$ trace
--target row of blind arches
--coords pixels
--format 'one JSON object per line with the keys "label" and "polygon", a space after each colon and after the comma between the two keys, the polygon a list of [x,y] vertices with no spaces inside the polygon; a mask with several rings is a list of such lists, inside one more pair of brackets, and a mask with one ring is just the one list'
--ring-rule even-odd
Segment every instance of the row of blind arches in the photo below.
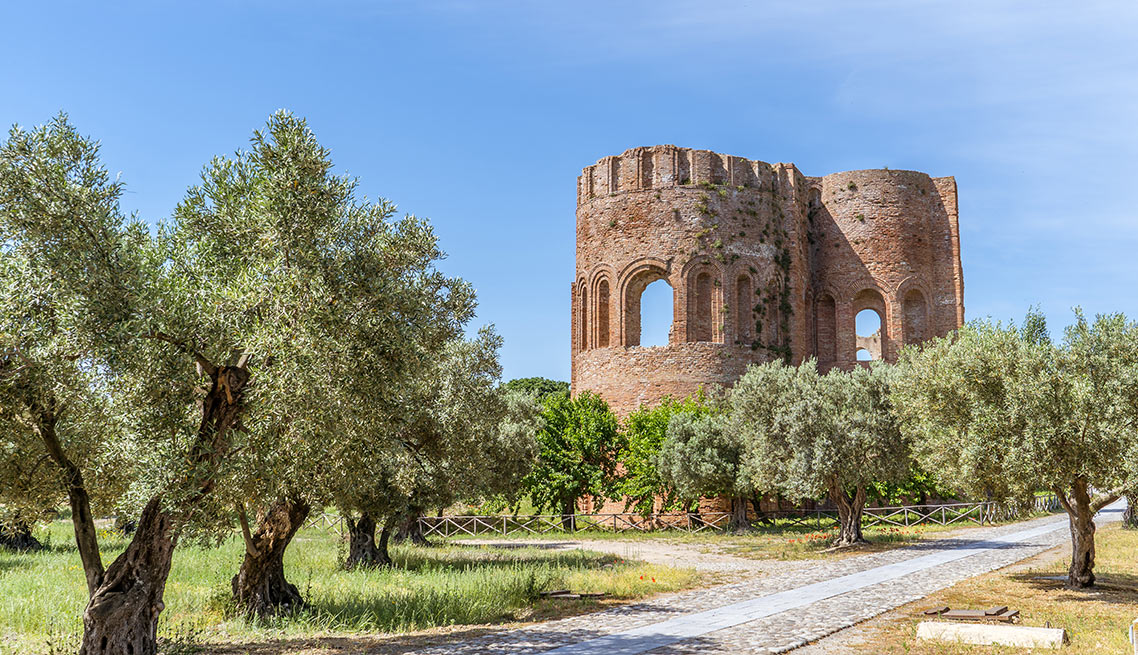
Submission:
{"label": "row of blind arches", "polygon": [[[753,309],[757,302],[753,284],[749,275],[739,275],[730,289],[724,291],[718,304],[715,298],[716,280],[709,272],[698,272],[690,277],[687,322],[686,341],[750,343],[758,330]],[[673,341],[672,334],[675,311],[675,292],[665,278],[659,277],[643,287],[638,296],[629,298],[623,311],[635,313],[637,319],[626,323],[625,346],[662,346]],[[576,308],[578,320],[578,341],[581,350],[610,347],[615,341],[611,313],[612,294],[608,279],[602,279],[595,286],[596,297],[591,305],[587,286],[581,284]],[[725,321],[716,321],[716,314],[726,317]]]}
{"label": "row of blind arches", "polygon": [[[836,302],[826,293],[817,300],[814,315],[815,354],[824,362],[847,358],[847,342],[853,342],[853,358],[862,361],[881,358],[890,332],[887,318],[883,315],[886,305],[883,295],[875,289],[867,289],[855,296],[855,334],[845,338],[837,334]],[[734,285],[733,333],[724,336],[722,328],[714,324],[712,301],[714,280],[710,274],[701,273],[694,276],[688,316],[688,341],[724,341],[725,337],[745,343],[754,338],[755,326],[752,313],[744,310],[754,303],[752,284],[748,276],[739,276]],[[625,307],[638,312],[637,335],[627,335],[628,346],[661,346],[671,343],[675,301],[675,292],[664,278],[646,284],[633,307]],[[582,284],[577,308],[580,350],[613,346],[610,315],[611,292],[608,280],[601,280],[596,287],[595,333],[590,333],[588,290]],[[918,289],[910,289],[899,300],[905,343],[917,343],[931,336],[925,297]],[[880,339],[880,349],[873,353],[859,343],[875,335]]]}
{"label": "row of blind arches", "polygon": [[[823,293],[814,304],[813,334],[815,354],[822,363],[844,362],[850,359],[865,361],[896,355],[898,348],[897,339],[904,344],[918,343],[934,336],[925,295],[919,289],[911,288],[887,304],[884,296],[878,289],[865,289],[854,296],[849,303],[854,314],[853,334],[841,334],[837,322],[838,304],[831,295]],[[895,327],[890,321],[900,321]]]}

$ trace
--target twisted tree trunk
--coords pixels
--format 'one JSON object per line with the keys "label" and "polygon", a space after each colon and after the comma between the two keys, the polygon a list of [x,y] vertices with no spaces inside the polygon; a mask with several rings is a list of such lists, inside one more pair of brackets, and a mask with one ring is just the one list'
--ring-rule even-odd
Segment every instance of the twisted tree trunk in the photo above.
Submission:
{"label": "twisted tree trunk", "polygon": [[156,630],[159,615],[164,608],[162,600],[175,543],[170,515],[161,509],[161,498],[155,497],[147,504],[138,522],[138,527],[128,547],[109,567],[92,593],[84,614],[84,636],[79,655],[155,655],[157,648]]}
{"label": "twisted tree trunk", "polygon": [[33,403],[32,410],[38,416],[37,431],[49,455],[63,473],[68,485],[68,499],[72,515],[73,531],[85,577],[90,598],[103,580],[104,568],[98,544],[96,528],[90,506],[90,501],[81,469],[72,461],[64,450],[56,432],[57,417],[54,408],[54,403],[49,407],[42,407]]}
{"label": "twisted tree trunk", "polygon": [[750,529],[751,525],[747,513],[748,499],[743,495],[731,497],[731,515],[729,523],[729,530],[736,532],[744,532]]}
{"label": "twisted tree trunk", "polygon": [[[349,541],[349,552],[344,565],[346,569],[365,568],[374,568],[391,565],[391,561],[386,552],[386,543],[377,546],[376,535],[376,523],[369,513],[364,512],[358,521],[347,518]],[[390,535],[390,518],[388,524],[385,524],[381,539],[387,539]]]}
{"label": "twisted tree trunk", "polygon": [[412,506],[402,516],[394,536],[396,543],[400,543],[409,542],[417,546],[430,546],[430,543],[423,534],[419,519],[423,512],[423,508]]}
{"label": "twisted tree trunk", "polygon": [[1068,512],[1072,542],[1072,558],[1068,573],[1067,587],[1079,589],[1093,587],[1096,578],[1093,572],[1095,553],[1094,536],[1096,529],[1093,519],[1096,510],[1092,506],[1088,485],[1083,480],[1075,480],[1069,497],[1060,490],[1057,494],[1061,503]]}
{"label": "twisted tree trunk", "polygon": [[1133,494],[1127,495],[1127,505],[1122,517],[1122,526],[1127,529],[1138,529],[1138,494]]}
{"label": "twisted tree trunk", "polygon": [[310,506],[299,498],[283,498],[274,502],[259,518],[257,530],[250,534],[247,521],[242,510],[242,527],[246,550],[240,569],[231,581],[233,600],[249,615],[264,616],[304,607],[304,601],[295,585],[288,582],[285,577],[283,559],[286,548],[306,519],[310,511]]}
{"label": "twisted tree trunk", "polygon": [[[172,514],[162,508],[162,498],[156,495],[144,508],[129,546],[105,571],[91,590],[88,604],[84,612],[84,630],[80,655],[155,655],[157,648],[156,628],[159,614],[165,608],[162,600],[175,543]],[[191,507],[211,492],[214,485],[213,466],[228,453],[228,433],[239,425],[242,410],[241,395],[249,376],[244,367],[245,358],[235,367],[216,367],[195,353],[198,363],[211,378],[211,387],[202,404],[202,423],[187,459],[199,471],[195,491],[185,503]],[[77,529],[81,556],[85,550],[82,538]],[[82,501],[87,495],[84,490],[79,496],[71,496]],[[93,576],[88,568],[88,585]],[[71,491],[78,489],[73,482]],[[93,553],[98,554],[96,543]],[[89,515],[89,507],[84,510]]]}
{"label": "twisted tree trunk", "polygon": [[19,551],[39,551],[43,549],[43,545],[33,536],[30,525],[21,519],[17,519],[7,526],[0,526],[0,546]]}
{"label": "twisted tree trunk", "polygon": [[847,546],[865,542],[862,532],[861,520],[866,501],[867,493],[864,486],[858,486],[852,496],[846,492],[836,480],[832,480],[828,483],[830,500],[837,506],[839,517],[839,534],[833,545],[838,546]]}

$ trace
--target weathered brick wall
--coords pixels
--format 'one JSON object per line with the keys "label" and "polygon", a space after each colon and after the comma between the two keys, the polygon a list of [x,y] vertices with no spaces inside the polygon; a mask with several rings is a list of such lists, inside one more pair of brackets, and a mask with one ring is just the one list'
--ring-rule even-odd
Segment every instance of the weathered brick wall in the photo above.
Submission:
{"label": "weathered brick wall", "polygon": [[[576,277],[570,288],[572,379],[574,393],[590,389],[604,396],[620,416],[667,395],[686,396],[704,384],[732,384],[750,363],[785,357],[794,362],[816,355],[824,367],[855,365],[854,314],[872,307],[882,316],[882,334],[861,343],[892,360],[903,342],[943,334],[963,323],[955,180],[906,171],[856,171],[817,178],[805,177],[792,164],[774,164],[672,146],[631,149],[584,169],[578,181]],[[673,289],[674,311],[668,346],[640,347],[640,294],[649,283],[663,278]]]}

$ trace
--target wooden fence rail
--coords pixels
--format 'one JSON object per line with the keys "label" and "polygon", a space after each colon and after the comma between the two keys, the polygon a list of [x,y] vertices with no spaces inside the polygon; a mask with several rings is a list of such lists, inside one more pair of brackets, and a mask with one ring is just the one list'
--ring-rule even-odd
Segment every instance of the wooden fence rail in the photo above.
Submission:
{"label": "wooden fence rail", "polygon": [[[731,515],[725,512],[703,512],[699,513],[655,513],[648,515],[629,513],[584,513],[568,515],[423,516],[418,521],[424,536],[434,536],[540,534],[567,532],[639,532],[672,530],[694,533],[708,531],[726,531]],[[955,503],[876,508],[865,508],[862,518],[863,527],[886,526],[910,526],[922,524],[950,525],[960,523],[986,524],[1009,520],[1029,514],[1055,512],[1060,508],[1056,496],[1036,497],[1030,506],[1011,506],[993,502]],[[766,511],[757,521],[776,524],[780,523],[818,529],[827,529],[838,524],[837,511],[825,509]]]}

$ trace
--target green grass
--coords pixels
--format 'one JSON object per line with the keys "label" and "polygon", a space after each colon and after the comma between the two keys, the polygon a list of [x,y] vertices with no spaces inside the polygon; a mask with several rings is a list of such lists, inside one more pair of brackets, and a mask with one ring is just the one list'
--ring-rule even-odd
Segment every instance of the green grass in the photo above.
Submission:
{"label": "green grass", "polygon": [[[200,639],[207,642],[250,642],[281,638],[351,633],[404,632],[439,626],[502,622],[579,610],[597,601],[575,602],[540,600],[539,591],[562,588],[584,591],[603,591],[617,599],[632,599],[693,586],[700,582],[694,571],[627,561],[615,556],[580,551],[552,552],[538,548],[496,549],[457,545],[426,548],[395,546],[391,552],[398,566],[392,569],[348,572],[340,569],[344,546],[335,530],[309,528],[301,531],[286,555],[286,573],[311,606],[306,611],[261,622],[251,621],[233,611],[228,599],[230,580],[242,559],[242,544],[238,538],[227,539],[218,549],[184,545],[176,549],[159,627],[160,636]],[[70,645],[81,628],[81,614],[86,601],[85,582],[67,522],[59,521],[39,536],[51,545],[47,553],[23,554],[0,550],[0,655],[49,651],[48,641]],[[109,531],[100,536],[107,564],[127,543]]]}

